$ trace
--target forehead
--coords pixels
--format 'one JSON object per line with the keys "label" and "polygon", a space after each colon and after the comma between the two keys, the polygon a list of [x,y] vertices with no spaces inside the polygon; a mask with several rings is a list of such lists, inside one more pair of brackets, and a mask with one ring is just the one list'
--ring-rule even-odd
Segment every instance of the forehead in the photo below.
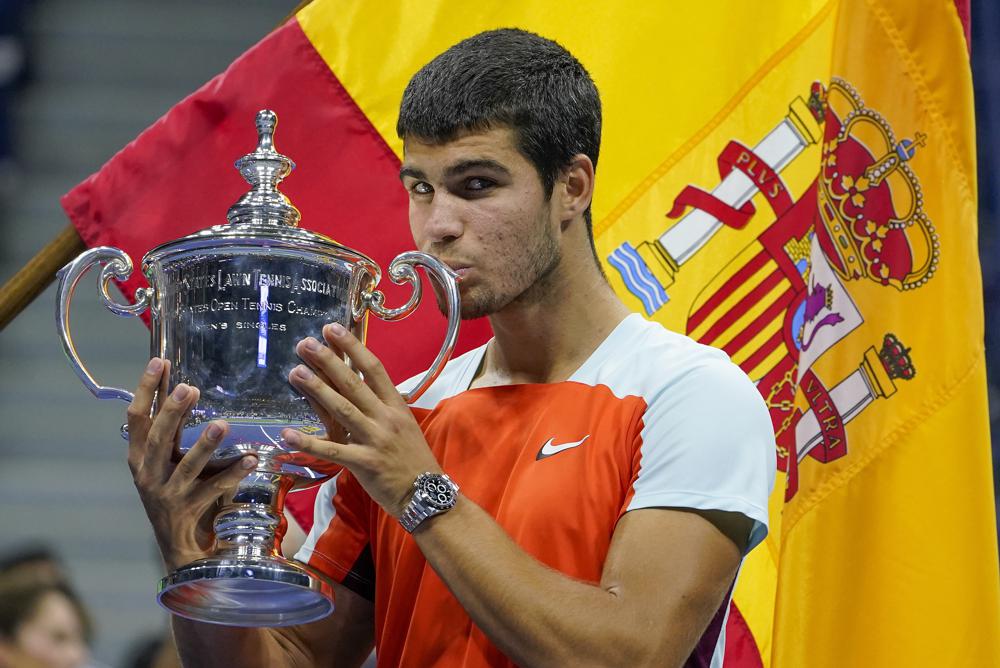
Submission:
{"label": "forehead", "polygon": [[515,133],[511,128],[499,127],[482,131],[464,132],[447,142],[426,142],[414,137],[404,137],[404,152],[403,169],[414,168],[425,172],[445,168],[456,163],[474,161],[491,161],[499,163],[513,170],[530,165],[517,148]]}

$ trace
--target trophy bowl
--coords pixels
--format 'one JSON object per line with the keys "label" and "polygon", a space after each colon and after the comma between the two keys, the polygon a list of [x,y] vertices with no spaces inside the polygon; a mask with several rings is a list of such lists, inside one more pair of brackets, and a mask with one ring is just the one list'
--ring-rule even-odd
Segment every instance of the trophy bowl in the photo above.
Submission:
{"label": "trophy bowl", "polygon": [[132,401],[131,391],[98,385],[76,352],[70,328],[70,308],[76,286],[88,269],[100,264],[98,288],[106,308],[121,316],[136,316],[148,310],[151,325],[150,354],[170,361],[167,394],[181,382],[199,388],[201,397],[181,431],[175,459],[190,450],[210,420],[224,419],[231,427],[213,455],[210,468],[221,468],[250,453],[259,461],[215,517],[216,544],[212,555],[181,567],[160,580],[158,602],[174,614],[206,622],[238,626],[282,626],[316,621],[333,611],[333,596],[329,584],[308,568],[280,555],[284,497],[294,485],[335,475],[340,468],[294,450],[279,435],[287,427],[314,434],[324,428],[306,400],[287,381],[288,372],[300,362],[294,345],[307,335],[322,340],[322,326],[336,321],[364,342],[368,312],[390,322],[410,315],[422,299],[418,266],[440,287],[449,323],[441,349],[429,369],[404,399],[412,402],[434,381],[453,351],[460,317],[456,273],[432,256],[413,251],[399,255],[387,267],[392,282],[412,285],[410,300],[394,310],[384,306],[384,295],[376,289],[382,274],[374,260],[327,237],[298,227],[300,213],[276,187],[295,165],[273,147],[276,114],[265,109],[257,114],[258,149],[237,161],[236,167],[253,188],[228,210],[227,222],[158,246],[142,257],[141,270],[150,287],[137,290],[133,304],[121,304],[110,295],[110,281],[128,279],[134,266],[126,253],[113,247],[96,247],[84,252],[58,272],[57,325],[67,357],[85,386],[98,398]]}

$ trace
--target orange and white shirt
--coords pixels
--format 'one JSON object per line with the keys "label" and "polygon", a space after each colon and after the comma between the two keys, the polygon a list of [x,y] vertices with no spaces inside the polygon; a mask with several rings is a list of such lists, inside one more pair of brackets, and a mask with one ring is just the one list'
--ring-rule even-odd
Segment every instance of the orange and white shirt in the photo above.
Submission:
{"label": "orange and white shirt", "polygon": [[[671,507],[740,512],[753,521],[747,552],[760,542],[767,533],[767,500],[774,481],[776,458],[771,418],[751,380],[722,353],[633,314],[623,320],[571,378],[560,383],[511,385],[468,389],[482,360],[485,346],[455,358],[412,409],[436,458],[465,495],[491,515],[522,549],[550,567],[582,581],[598,583],[618,519],[626,512],[640,508]],[[376,648],[379,666],[513,666],[475,625],[428,564],[412,538],[367,495],[347,470],[323,486],[316,502],[314,525],[296,558],[375,602]],[[695,665],[721,665],[726,601],[691,658]]]}

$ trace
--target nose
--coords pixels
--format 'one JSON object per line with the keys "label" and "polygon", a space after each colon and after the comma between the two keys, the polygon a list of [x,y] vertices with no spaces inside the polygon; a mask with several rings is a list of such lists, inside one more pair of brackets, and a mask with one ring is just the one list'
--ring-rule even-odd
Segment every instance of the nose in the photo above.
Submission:
{"label": "nose", "polygon": [[415,239],[421,248],[424,244],[433,245],[446,244],[454,241],[462,236],[464,228],[461,205],[457,199],[446,194],[436,194],[431,201],[411,207],[410,215]]}

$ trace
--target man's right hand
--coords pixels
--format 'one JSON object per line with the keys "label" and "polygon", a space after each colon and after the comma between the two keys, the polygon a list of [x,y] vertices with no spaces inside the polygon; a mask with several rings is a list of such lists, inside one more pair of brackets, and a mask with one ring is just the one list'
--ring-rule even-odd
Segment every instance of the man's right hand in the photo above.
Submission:
{"label": "man's right hand", "polygon": [[[209,554],[214,541],[212,525],[219,499],[230,499],[237,485],[258,462],[251,454],[210,477],[199,478],[212,454],[229,428],[225,421],[214,421],[208,424],[195,444],[178,462],[173,463],[173,455],[178,450],[181,428],[200,397],[198,389],[181,383],[166,397],[169,362],[153,357],[142,375],[127,413],[129,437],[128,462],[139,495],[151,524],[168,572]],[[160,395],[155,416],[151,410],[158,391]]]}

